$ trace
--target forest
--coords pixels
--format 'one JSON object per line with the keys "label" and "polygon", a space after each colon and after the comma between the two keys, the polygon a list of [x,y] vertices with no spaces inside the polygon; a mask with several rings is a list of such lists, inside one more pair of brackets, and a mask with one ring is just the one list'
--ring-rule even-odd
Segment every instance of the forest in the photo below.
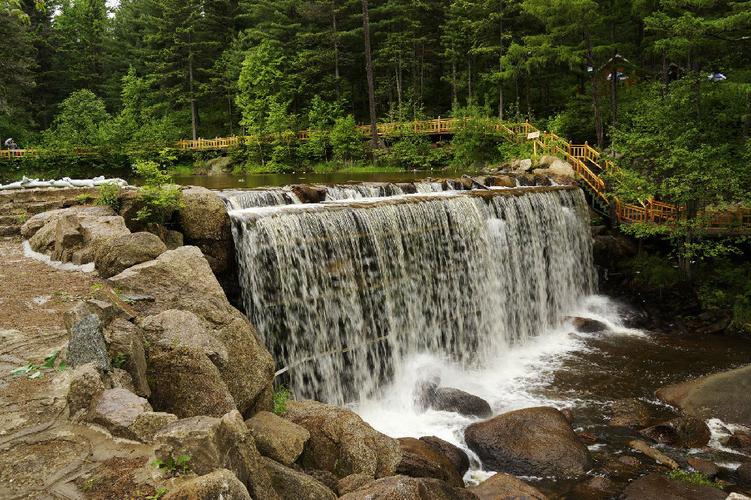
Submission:
{"label": "forest", "polygon": [[[751,9],[748,1],[712,0],[625,1],[621,0],[325,0],[124,0],[108,3],[103,0],[2,0],[0,32],[3,48],[0,77],[0,138],[12,138],[21,146],[64,152],[85,148],[127,156],[134,151],[157,150],[187,138],[258,134],[275,138],[270,145],[238,153],[251,169],[289,170],[332,160],[350,162],[371,158],[410,168],[495,162],[519,152],[476,137],[463,137],[468,147],[431,148],[423,138],[403,137],[385,153],[362,148],[354,124],[454,116],[491,116],[510,121],[530,121],[542,130],[551,130],[575,142],[589,142],[619,159],[622,167],[613,183],[622,198],[639,201],[651,196],[705,204],[746,200],[750,191],[748,162],[751,156]],[[302,129],[319,130],[306,144],[297,144],[291,132]]]}

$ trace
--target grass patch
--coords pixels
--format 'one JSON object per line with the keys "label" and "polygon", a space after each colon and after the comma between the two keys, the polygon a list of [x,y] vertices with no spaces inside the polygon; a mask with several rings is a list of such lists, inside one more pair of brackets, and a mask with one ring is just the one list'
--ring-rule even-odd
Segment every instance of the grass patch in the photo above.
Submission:
{"label": "grass patch", "polygon": [[287,401],[289,400],[291,393],[287,388],[282,386],[275,389],[273,396],[273,412],[277,415],[282,416],[286,414],[287,410]]}
{"label": "grass patch", "polygon": [[678,469],[672,471],[667,474],[667,477],[673,480],[677,480],[701,486],[717,487],[717,485],[703,474],[699,472],[689,472]]}
{"label": "grass patch", "polygon": [[404,172],[408,170],[399,167],[386,165],[380,165],[369,163],[361,163],[345,164],[333,162],[326,163],[321,163],[313,166],[313,172],[318,174],[335,173],[387,173]]}

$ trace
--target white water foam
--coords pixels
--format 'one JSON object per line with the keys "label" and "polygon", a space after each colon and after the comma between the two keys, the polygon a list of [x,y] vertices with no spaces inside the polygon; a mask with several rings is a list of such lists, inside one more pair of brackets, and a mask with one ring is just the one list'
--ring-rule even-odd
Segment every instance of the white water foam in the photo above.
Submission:
{"label": "white water foam", "polygon": [[36,252],[31,248],[29,243],[26,239],[23,243],[24,256],[44,263],[49,266],[57,270],[68,271],[75,271],[87,273],[94,272],[95,268],[94,262],[82,265],[78,265],[53,260],[47,255]]}

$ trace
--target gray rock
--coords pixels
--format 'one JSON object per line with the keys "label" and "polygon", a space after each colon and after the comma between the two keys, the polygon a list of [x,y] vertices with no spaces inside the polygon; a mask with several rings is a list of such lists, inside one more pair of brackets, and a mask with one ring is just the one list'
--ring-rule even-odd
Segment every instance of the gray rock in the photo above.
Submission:
{"label": "gray rock", "polygon": [[188,480],[166,494],[162,499],[166,500],[252,500],[245,485],[230,471],[226,469],[219,469],[211,473],[193,478]]}
{"label": "gray rock", "polygon": [[158,236],[147,232],[138,232],[111,238],[101,243],[95,256],[95,266],[100,276],[107,278],[113,276],[134,265],[156,258],[168,249]]}
{"label": "gray rock", "polygon": [[91,314],[84,317],[79,321],[72,325],[69,331],[69,341],[67,359],[68,364],[73,367],[81,366],[87,363],[95,363],[97,367],[106,370],[110,370],[110,362],[105,341],[102,330],[102,323],[96,315]]}
{"label": "gray rock", "polygon": [[135,393],[140,396],[148,398],[151,394],[147,379],[147,368],[144,347],[144,341],[142,332],[136,325],[119,317],[109,324],[104,331],[104,335],[107,346],[109,358],[115,360],[118,364],[122,363],[122,367],[129,373],[132,379]]}
{"label": "gray rock", "polygon": [[285,466],[269,458],[263,458],[263,463],[271,478],[272,485],[279,497],[285,500],[334,500],[338,497],[332,490],[311,476]]}
{"label": "gray rock", "polygon": [[547,497],[534,487],[509,474],[499,472],[479,484],[468,489],[472,493],[480,500],[502,500],[513,499],[536,500],[546,500]]}
{"label": "gray rock", "polygon": [[467,416],[473,416],[483,418],[489,417],[492,413],[491,408],[487,401],[479,397],[458,389],[446,387],[440,387],[435,390],[433,398],[430,404],[432,408],[438,410],[455,412]]}
{"label": "gray rock", "polygon": [[739,423],[751,427],[751,364],[744,367],[661,388],[656,391],[656,396],[663,401],[679,408],[685,413],[703,419],[716,417],[728,423]]}
{"label": "gray rock", "polygon": [[622,496],[623,500],[724,500],[728,496],[722,490],[710,487],[696,485],[688,482],[676,480],[671,480],[664,475],[659,473],[651,473],[632,482],[624,491]]}
{"label": "gray rock", "polygon": [[305,444],[310,437],[310,433],[303,427],[267,411],[261,411],[245,422],[253,437],[257,447],[261,454],[285,465],[290,465],[302,454]]}
{"label": "gray rock", "polygon": [[150,412],[152,408],[146,399],[139,397],[127,390],[120,388],[106,390],[100,395],[96,402],[92,416],[92,421],[108,429],[113,435],[130,439],[138,438],[130,428],[138,416],[146,412]]}
{"label": "gray rock", "polygon": [[425,478],[412,478],[407,476],[397,475],[382,478],[371,482],[357,490],[346,494],[339,498],[346,500],[477,500],[476,496],[468,490],[452,486],[447,483],[437,479]]}
{"label": "gray rock", "polygon": [[313,401],[289,401],[285,418],[307,429],[311,436],[306,445],[302,457],[302,464],[307,469],[317,469],[331,471],[340,478],[356,473],[362,473],[375,477],[381,477],[394,474],[401,457],[400,447],[397,441],[375,430],[352,411],[342,408]]}
{"label": "gray rock", "polygon": [[129,429],[138,440],[147,443],[152,442],[156,434],[162,429],[179,419],[173,414],[162,412],[153,412],[147,411],[138,415],[129,427]]}
{"label": "gray rock", "polygon": [[463,450],[452,444],[435,436],[425,436],[418,439],[426,443],[450,460],[454,467],[462,478],[468,470],[470,464],[468,455]]}
{"label": "gray rock", "polygon": [[158,445],[155,451],[156,457],[163,460],[182,455],[187,455],[191,457],[189,464],[192,471],[200,475],[207,474],[223,467],[229,470],[245,485],[252,497],[257,500],[275,500],[279,498],[272,486],[270,477],[255,446],[253,439],[245,425],[239,412],[233,411],[220,418],[201,416],[179,420],[158,432],[155,437],[155,441]]}
{"label": "gray rock", "polygon": [[495,417],[489,420],[472,424],[465,429],[465,442],[477,454],[487,469],[519,475],[548,476],[576,476],[581,475],[591,468],[591,458],[586,446],[580,442],[564,415],[555,408],[537,407],[512,411]]}
{"label": "gray rock", "polygon": [[123,312],[115,305],[107,301],[95,299],[90,299],[83,301],[79,301],[70,309],[63,314],[63,317],[66,329],[70,330],[77,322],[92,314],[98,317],[103,326],[106,325]]}
{"label": "gray rock", "polygon": [[88,419],[93,406],[94,401],[104,392],[106,388],[95,363],[88,363],[78,367],[73,370],[66,398],[70,415],[73,420],[84,420]]}

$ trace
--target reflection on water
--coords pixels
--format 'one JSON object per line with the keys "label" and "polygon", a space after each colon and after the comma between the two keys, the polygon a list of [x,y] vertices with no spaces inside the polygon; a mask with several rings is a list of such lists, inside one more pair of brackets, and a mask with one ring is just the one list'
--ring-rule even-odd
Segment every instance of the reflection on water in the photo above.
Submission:
{"label": "reflection on water", "polygon": [[339,172],[329,173],[288,173],[252,174],[242,175],[226,174],[206,176],[202,175],[174,176],[174,180],[177,184],[202,186],[211,189],[252,188],[280,186],[292,184],[338,184],[352,182],[411,182],[431,177],[460,176],[462,173],[455,172],[433,171],[435,172],[417,171],[408,172],[383,172],[377,173],[367,172],[343,173]]}

